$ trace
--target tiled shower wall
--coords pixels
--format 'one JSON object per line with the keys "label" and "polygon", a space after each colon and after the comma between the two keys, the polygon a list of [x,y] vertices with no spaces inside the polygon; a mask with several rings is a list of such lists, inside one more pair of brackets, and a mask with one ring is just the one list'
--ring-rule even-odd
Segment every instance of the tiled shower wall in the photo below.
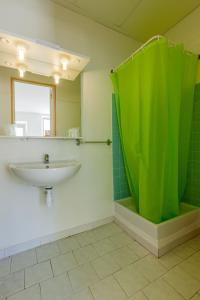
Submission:
{"label": "tiled shower wall", "polygon": [[[184,197],[184,201],[186,202],[200,207],[200,84],[197,84],[195,89],[194,104],[192,126],[191,140],[190,147],[190,151],[188,163],[188,168],[187,183],[185,192]],[[130,196],[130,192],[128,186],[124,165],[121,145],[118,124],[116,111],[115,100],[113,95],[112,104],[112,118],[113,140],[113,168],[114,200],[125,198]]]}
{"label": "tiled shower wall", "polygon": [[114,196],[114,200],[117,200],[125,198],[130,196],[130,193],[126,176],[121,145],[118,123],[117,119],[117,115],[115,101],[114,96],[113,94],[112,103],[112,138],[113,144],[112,142],[113,154],[113,176]]}
{"label": "tiled shower wall", "polygon": [[200,84],[197,84],[195,88],[194,105],[193,113],[192,128],[191,136],[190,151],[189,159],[188,164],[188,170],[187,183],[184,197],[184,201],[186,201],[186,202],[200,207]]}

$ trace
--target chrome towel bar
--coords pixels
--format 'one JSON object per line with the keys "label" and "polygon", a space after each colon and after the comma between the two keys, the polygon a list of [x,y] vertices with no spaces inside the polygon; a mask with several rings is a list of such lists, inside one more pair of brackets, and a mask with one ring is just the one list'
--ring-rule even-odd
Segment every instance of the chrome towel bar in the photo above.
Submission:
{"label": "chrome towel bar", "polygon": [[85,141],[77,138],[76,141],[76,145],[80,146],[78,145],[87,143],[96,144],[108,144],[106,145],[110,146],[112,142],[110,139],[108,139],[105,141]]}

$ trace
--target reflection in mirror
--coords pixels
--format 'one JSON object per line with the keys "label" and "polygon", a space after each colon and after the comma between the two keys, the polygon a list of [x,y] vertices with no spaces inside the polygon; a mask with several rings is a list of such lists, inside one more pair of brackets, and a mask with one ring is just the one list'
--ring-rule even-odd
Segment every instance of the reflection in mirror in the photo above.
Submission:
{"label": "reflection in mirror", "polygon": [[12,79],[12,123],[15,124],[16,136],[55,136],[56,131],[55,124],[56,109],[55,86],[40,84],[32,82],[24,81],[20,81],[16,79]]}
{"label": "reflection in mirror", "polygon": [[29,40],[4,33],[0,33],[0,135],[12,136],[57,137],[69,137],[76,138],[80,136],[81,117],[80,84],[80,80],[81,72],[89,62],[89,58],[81,55],[66,51],[58,46],[51,44],[49,48],[46,43]]}
{"label": "reflection in mirror", "polygon": [[0,135],[13,136],[33,136],[46,137],[50,136],[71,137],[75,137],[80,135],[81,117],[80,92],[80,75],[73,81],[61,79],[58,85],[55,85],[53,78],[26,72],[25,80],[20,79],[17,70],[10,68],[0,67],[0,90],[2,94],[0,96]]}

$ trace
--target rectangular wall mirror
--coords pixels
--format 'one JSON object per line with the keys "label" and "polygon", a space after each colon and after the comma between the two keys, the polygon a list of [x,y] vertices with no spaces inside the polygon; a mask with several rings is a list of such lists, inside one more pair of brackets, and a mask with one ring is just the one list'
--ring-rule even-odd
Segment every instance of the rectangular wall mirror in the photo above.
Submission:
{"label": "rectangular wall mirror", "polygon": [[[45,84],[11,78],[11,87],[12,91],[11,98],[12,100],[11,105],[12,105],[11,109],[12,123],[16,123],[16,132],[18,136],[56,136],[56,87],[52,85]],[[78,100],[76,109],[74,112],[74,117],[72,122],[69,126],[74,125],[77,127],[80,127],[79,119],[80,111],[79,102]],[[75,117],[77,113],[78,117]],[[75,124],[75,118],[77,123]]]}
{"label": "rectangular wall mirror", "polygon": [[[81,72],[88,62],[88,58],[72,54],[59,50],[36,44],[30,41],[20,40],[12,36],[0,34],[0,136],[39,137],[70,137],[75,138],[81,136],[81,79],[80,81]],[[20,45],[19,49],[17,45]]]}

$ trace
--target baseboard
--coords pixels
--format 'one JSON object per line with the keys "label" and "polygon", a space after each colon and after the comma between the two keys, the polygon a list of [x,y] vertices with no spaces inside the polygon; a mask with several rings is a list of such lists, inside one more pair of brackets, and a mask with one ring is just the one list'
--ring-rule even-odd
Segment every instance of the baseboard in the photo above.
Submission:
{"label": "baseboard", "polygon": [[114,216],[112,216],[92,222],[78,226],[73,227],[65,230],[37,238],[37,239],[32,240],[19,244],[15,245],[2,249],[0,249],[0,258],[3,258],[11,256],[24,251],[29,250],[42,245],[64,238],[86,231],[93,229],[97,227],[111,222],[114,220]]}

